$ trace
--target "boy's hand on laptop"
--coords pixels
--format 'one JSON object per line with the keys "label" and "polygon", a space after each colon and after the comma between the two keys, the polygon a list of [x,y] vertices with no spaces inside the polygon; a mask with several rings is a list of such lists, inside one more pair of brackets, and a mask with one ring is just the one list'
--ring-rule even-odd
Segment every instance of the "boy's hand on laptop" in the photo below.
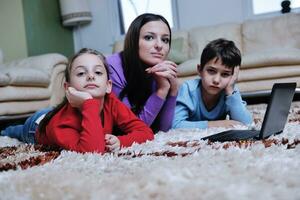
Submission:
{"label": "boy's hand on laptop", "polygon": [[92,99],[93,97],[89,93],[81,91],[79,91],[72,87],[68,87],[66,91],[66,98],[67,98],[69,103],[70,103],[72,107],[81,108],[82,105],[84,101],[88,99]]}
{"label": "boy's hand on laptop", "polygon": [[119,150],[120,148],[120,141],[117,136],[110,134],[106,134],[105,137],[105,143],[106,143],[105,147],[108,152],[114,152]]}
{"label": "boy's hand on laptop", "polygon": [[208,128],[217,127],[232,128],[235,126],[243,126],[244,124],[238,121],[232,120],[218,120],[214,121],[208,121]]}
{"label": "boy's hand on laptop", "polygon": [[226,96],[227,94],[228,96],[232,94],[234,90],[234,86],[238,79],[239,69],[241,67],[237,66],[235,67],[234,67],[233,71],[233,75],[232,75],[230,80],[226,88],[225,89]]}

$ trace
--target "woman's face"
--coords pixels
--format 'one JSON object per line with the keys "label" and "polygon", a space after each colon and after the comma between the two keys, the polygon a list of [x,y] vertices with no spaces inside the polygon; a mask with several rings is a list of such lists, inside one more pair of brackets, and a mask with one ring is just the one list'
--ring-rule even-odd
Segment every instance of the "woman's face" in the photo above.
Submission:
{"label": "woman's face", "polygon": [[170,33],[168,27],[164,22],[160,21],[152,21],[143,25],[140,31],[139,42],[139,56],[141,60],[145,63],[150,66],[153,66],[165,60],[169,52],[170,46]]}

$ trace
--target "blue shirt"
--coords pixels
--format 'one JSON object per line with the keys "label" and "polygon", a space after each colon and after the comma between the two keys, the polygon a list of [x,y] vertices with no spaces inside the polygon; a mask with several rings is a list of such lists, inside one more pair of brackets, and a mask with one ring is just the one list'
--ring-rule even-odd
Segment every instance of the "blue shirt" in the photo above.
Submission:
{"label": "blue shirt", "polygon": [[236,92],[229,96],[226,96],[224,91],[221,92],[219,101],[213,109],[209,110],[205,107],[202,97],[201,90],[201,79],[196,79],[192,80],[189,80],[183,83],[180,89],[177,97],[175,110],[175,114],[172,125],[172,128],[199,128],[203,129],[208,127],[208,121],[218,120],[222,120],[226,119],[226,116],[229,115],[230,119],[238,121],[243,123],[247,125],[252,123],[252,118],[250,113],[246,107],[246,102],[242,100],[239,90],[235,88]]}

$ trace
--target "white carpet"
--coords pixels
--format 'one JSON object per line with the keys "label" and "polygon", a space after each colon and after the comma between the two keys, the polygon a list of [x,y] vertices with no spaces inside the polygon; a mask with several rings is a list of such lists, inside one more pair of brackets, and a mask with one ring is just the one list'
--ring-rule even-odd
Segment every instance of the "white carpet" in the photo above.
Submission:
{"label": "white carpet", "polygon": [[[120,153],[126,154],[126,156],[87,154],[79,154],[72,152],[62,151],[60,156],[51,162],[24,170],[19,169],[0,172],[0,200],[17,199],[257,199],[300,199],[300,145],[292,145],[293,141],[300,138],[300,104],[293,106],[289,120],[283,133],[273,138],[280,143],[266,148],[262,142],[256,142],[247,147],[243,143],[240,147],[231,143],[224,144],[218,143],[209,145],[204,141],[200,141],[199,137],[225,129],[191,130],[179,130],[156,134],[154,141],[141,145],[135,145],[131,148],[123,149]],[[260,108],[250,107],[259,128],[263,114],[260,110],[265,108],[265,104]],[[0,147],[11,146],[21,144],[17,141],[6,137],[0,137]],[[32,156],[39,153],[33,151],[25,156],[21,151],[17,156],[7,156],[5,162],[14,162],[27,156]],[[163,156],[154,156],[163,153],[170,156],[178,154],[187,156],[175,156],[171,157]],[[288,144],[281,144],[281,138],[288,138]]]}

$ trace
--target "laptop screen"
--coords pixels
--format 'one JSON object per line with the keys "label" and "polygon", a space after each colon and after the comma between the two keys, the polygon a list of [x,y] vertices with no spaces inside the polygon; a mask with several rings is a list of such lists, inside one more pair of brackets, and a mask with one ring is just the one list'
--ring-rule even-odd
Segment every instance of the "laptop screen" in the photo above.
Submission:
{"label": "laptop screen", "polygon": [[269,137],[270,135],[277,134],[282,132],[285,126],[289,112],[289,111],[294,94],[295,93],[296,83],[275,83],[273,86],[270,101],[267,108],[260,133],[259,138],[262,139]]}

